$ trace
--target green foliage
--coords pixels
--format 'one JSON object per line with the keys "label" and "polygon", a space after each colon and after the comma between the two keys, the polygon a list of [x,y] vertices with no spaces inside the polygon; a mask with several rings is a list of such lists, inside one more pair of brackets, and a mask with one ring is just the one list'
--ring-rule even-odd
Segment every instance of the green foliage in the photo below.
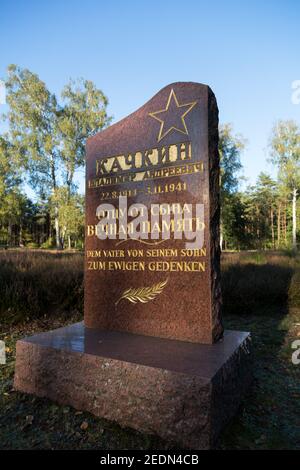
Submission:
{"label": "green foliage", "polygon": [[231,194],[237,190],[239,183],[238,175],[242,167],[240,159],[240,155],[245,146],[245,139],[241,136],[237,136],[233,135],[232,125],[227,124],[220,126],[219,135],[219,149],[220,159],[221,197],[222,201],[229,194]]}
{"label": "green foliage", "polygon": [[[37,75],[26,69],[11,64],[8,68],[6,83],[7,101],[9,108],[6,118],[9,128],[8,143],[0,141],[0,153],[5,154],[11,149],[19,163],[19,167],[24,169],[29,183],[41,200],[51,201],[52,207],[55,203],[53,214],[54,227],[57,248],[63,247],[66,232],[70,237],[74,232],[74,225],[78,226],[79,211],[75,209],[75,203],[71,201],[75,191],[74,176],[77,169],[83,166],[86,139],[106,126],[111,121],[106,112],[108,101],[102,91],[97,89],[91,81],[86,80],[70,81],[64,88],[62,92],[62,102],[47,89],[46,85]],[[66,226],[66,213],[60,217],[59,211],[65,209],[64,190],[59,188],[67,188],[69,203],[75,220],[72,228],[70,219]],[[59,201],[59,194],[63,194],[63,201]],[[0,198],[1,196],[1,180],[0,182]],[[7,165],[7,159],[3,164]]]}
{"label": "green foliage", "polygon": [[292,195],[292,246],[295,251],[297,248],[297,200],[300,184],[300,130],[298,124],[290,120],[288,121],[279,121],[273,129],[271,141],[271,161],[278,166],[278,176],[282,186],[288,192],[290,191]]}
{"label": "green foliage", "polygon": [[[240,201],[237,191],[239,183],[238,175],[242,168],[240,157],[241,152],[244,148],[245,142],[242,137],[233,135],[232,127],[228,124],[220,127],[219,136],[220,171],[220,188],[221,210],[221,248],[223,244],[227,247],[233,245],[238,246],[242,244],[240,237],[243,225]],[[235,243],[239,240],[238,244]]]}
{"label": "green foliage", "polygon": [[50,250],[48,249],[54,248],[55,244],[55,242],[52,237],[49,237],[45,242],[41,244],[40,248]]}
{"label": "green foliage", "polygon": [[279,179],[285,186],[291,190],[294,188],[299,188],[300,182],[300,131],[299,127],[295,121],[289,120],[287,121],[280,121],[273,127],[270,145],[271,149],[271,157],[270,159],[272,163],[278,166],[279,170]]}
{"label": "green foliage", "polygon": [[50,200],[50,206],[53,215],[55,208],[58,208],[58,219],[61,230],[60,232],[61,236],[62,246],[64,246],[65,240],[68,238],[78,239],[76,238],[83,238],[84,214],[84,197],[77,194],[69,194],[68,187],[61,187],[56,189]]}
{"label": "green foliage", "polygon": [[39,248],[39,245],[36,243],[31,241],[27,243],[26,246],[26,247],[31,249],[35,249]]}
{"label": "green foliage", "polygon": [[58,132],[61,148],[61,156],[63,164],[63,180],[70,190],[76,168],[83,166],[85,157],[85,147],[86,139],[99,131],[110,123],[111,119],[107,116],[106,109],[108,101],[105,95],[99,90],[95,86],[91,81],[81,79],[76,81],[72,80],[65,86],[62,92],[63,106],[61,106],[58,112]]}
{"label": "green foliage", "polygon": [[262,173],[258,176],[256,184],[247,188],[244,192],[239,191],[239,175],[241,168],[240,155],[245,143],[241,137],[234,136],[231,127],[227,125],[220,128],[220,142],[219,146],[221,167],[221,239],[222,247],[226,249],[267,249],[296,247],[296,236],[300,231],[297,227],[297,197],[300,184],[300,129],[294,121],[281,121],[273,128],[271,142],[271,162],[278,166],[278,180],[274,181],[269,175]]}
{"label": "green foliage", "polygon": [[224,200],[222,208],[222,234],[224,241],[224,247],[227,249],[231,249],[233,248],[238,250],[247,248],[249,244],[249,238],[245,231],[245,209],[243,196],[240,192],[233,193],[227,194]]}
{"label": "green foliage", "polygon": [[2,229],[6,228],[6,234],[7,238],[13,224],[18,222],[22,212],[22,208],[25,203],[25,197],[21,194],[20,187],[21,180],[20,175],[20,168],[18,164],[18,161],[15,157],[13,146],[9,143],[7,136],[0,136],[0,225]]}
{"label": "green foliage", "polygon": [[255,248],[275,248],[275,224],[277,193],[277,186],[276,182],[272,180],[270,176],[264,173],[259,174],[256,185],[248,187],[243,196],[244,208],[244,217],[246,230],[248,234],[248,246]]}

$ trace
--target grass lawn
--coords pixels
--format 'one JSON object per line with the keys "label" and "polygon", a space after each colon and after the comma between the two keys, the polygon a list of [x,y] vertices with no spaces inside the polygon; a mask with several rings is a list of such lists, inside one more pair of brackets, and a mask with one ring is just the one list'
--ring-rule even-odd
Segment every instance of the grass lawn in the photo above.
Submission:
{"label": "grass lawn", "polygon": [[[234,255],[223,258],[223,289],[225,309],[224,322],[226,328],[252,331],[254,351],[254,383],[243,403],[237,416],[224,432],[218,447],[222,449],[300,449],[299,405],[300,391],[300,365],[293,365],[291,360],[292,352],[291,344],[296,339],[300,339],[299,272],[299,260],[273,254],[267,260],[265,255]],[[27,310],[23,320],[20,311],[16,317],[18,321],[13,323],[10,309],[7,317],[10,321],[4,321],[6,304],[2,307],[1,318],[0,339],[5,340],[7,351],[7,364],[0,366],[0,449],[168,449],[167,444],[156,438],[144,435],[129,429],[122,429],[116,424],[94,417],[88,413],[76,411],[70,407],[59,406],[47,400],[15,392],[12,388],[15,360],[15,344],[18,339],[36,332],[45,331],[80,320],[83,313],[79,310],[67,310],[63,317],[53,313],[31,317]],[[78,277],[76,273],[76,288],[78,291]]]}

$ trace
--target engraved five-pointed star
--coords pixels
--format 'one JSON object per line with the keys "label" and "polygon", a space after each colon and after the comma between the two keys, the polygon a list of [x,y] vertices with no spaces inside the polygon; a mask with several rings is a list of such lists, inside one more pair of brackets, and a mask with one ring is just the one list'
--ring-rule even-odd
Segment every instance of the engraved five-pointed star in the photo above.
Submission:
{"label": "engraved five-pointed star", "polygon": [[176,95],[173,89],[172,89],[169,96],[166,107],[165,109],[150,113],[148,114],[161,123],[158,138],[158,142],[164,138],[167,134],[174,130],[184,134],[188,135],[187,127],[185,121],[185,117],[197,103],[196,101],[189,103],[179,105]]}

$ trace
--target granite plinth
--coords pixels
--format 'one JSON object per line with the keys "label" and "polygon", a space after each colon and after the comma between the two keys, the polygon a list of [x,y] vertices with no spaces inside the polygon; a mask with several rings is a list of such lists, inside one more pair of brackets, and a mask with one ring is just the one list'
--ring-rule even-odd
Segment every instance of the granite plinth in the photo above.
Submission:
{"label": "granite plinth", "polygon": [[222,429],[237,411],[242,396],[249,386],[251,381],[250,353],[251,343],[249,333],[226,330],[222,340],[212,345],[192,343],[145,336],[122,332],[103,331],[84,327],[83,323],[77,323],[70,326],[19,340],[17,344],[17,356],[14,386],[17,390],[48,398],[64,405],[70,405],[77,409],[89,411],[93,414],[146,433],[157,435],[184,448],[201,449],[210,448],[214,446]]}

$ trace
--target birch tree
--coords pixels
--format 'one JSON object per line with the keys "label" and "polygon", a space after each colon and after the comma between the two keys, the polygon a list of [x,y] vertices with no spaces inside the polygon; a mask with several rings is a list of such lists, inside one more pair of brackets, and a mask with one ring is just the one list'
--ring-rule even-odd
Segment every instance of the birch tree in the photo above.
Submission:
{"label": "birch tree", "polygon": [[61,231],[59,212],[59,204],[57,200],[58,189],[62,186],[68,187],[68,197],[71,198],[74,187],[74,177],[76,170],[84,165],[85,142],[87,138],[107,125],[110,120],[107,115],[106,110],[108,101],[104,94],[89,80],[70,81],[63,90],[61,104],[54,94],[47,89],[46,85],[37,75],[26,69],[9,65],[6,83],[7,101],[9,108],[6,118],[8,122],[10,140],[16,152],[20,157],[24,168],[28,176],[28,181],[31,186],[43,199],[47,198],[55,201],[53,212],[56,241],[57,248],[63,248],[63,237]]}
{"label": "birch tree", "polygon": [[220,188],[221,210],[220,239],[220,245],[222,250],[224,235],[226,231],[226,226],[230,226],[232,214],[230,207],[233,202],[234,205],[233,196],[238,188],[239,180],[238,175],[242,167],[240,156],[245,144],[243,137],[234,135],[230,124],[226,124],[220,127],[219,136],[220,171]]}
{"label": "birch tree", "polygon": [[292,208],[292,246],[295,251],[297,248],[297,200],[300,184],[300,130],[296,122],[291,120],[279,121],[274,127],[272,131],[271,144],[271,160],[278,168],[278,180],[291,192]]}
{"label": "birch tree", "polygon": [[[40,194],[49,195],[54,193],[58,185],[58,174],[59,160],[57,130],[57,101],[55,96],[49,92],[44,82],[35,74],[26,69],[22,69],[14,65],[9,65],[6,82],[7,102],[9,109],[7,116],[9,127],[10,139],[15,151],[20,155],[24,169],[27,173],[29,185]],[[55,208],[55,227],[57,248],[60,246],[58,215],[58,209]]]}

